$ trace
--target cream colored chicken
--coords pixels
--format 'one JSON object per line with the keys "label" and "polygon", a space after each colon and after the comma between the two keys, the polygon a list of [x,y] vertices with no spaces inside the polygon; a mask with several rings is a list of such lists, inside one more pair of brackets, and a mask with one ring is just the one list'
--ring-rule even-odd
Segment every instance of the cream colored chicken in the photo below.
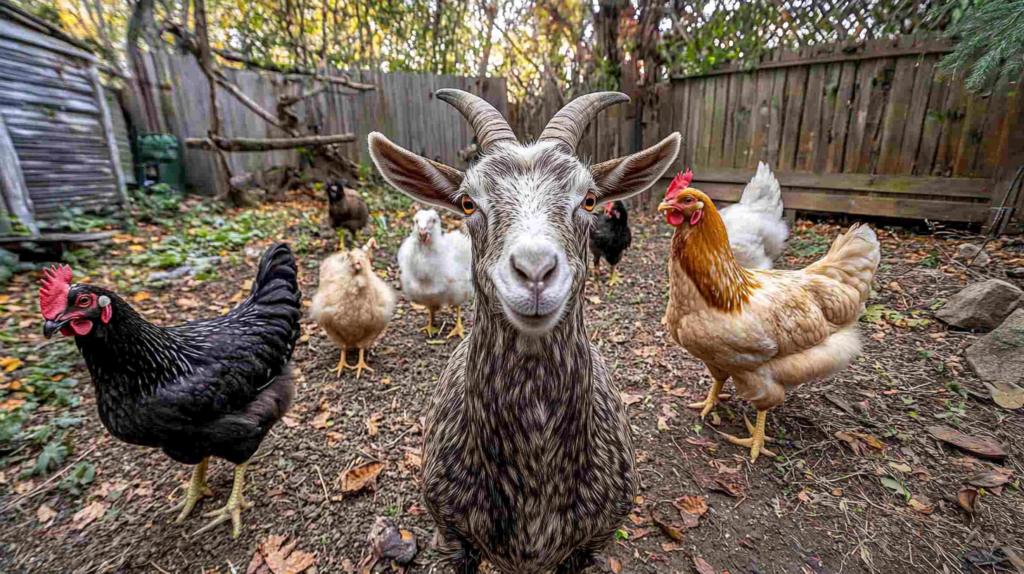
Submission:
{"label": "cream colored chicken", "polygon": [[[324,330],[330,339],[342,351],[339,363],[333,371],[340,377],[346,368],[356,371],[356,378],[360,377],[363,370],[374,372],[365,361],[364,351],[374,343],[389,324],[395,310],[396,296],[393,290],[373,272],[372,251],[377,242],[372,238],[364,247],[334,254],[321,263],[318,290],[312,301],[311,316]],[[349,366],[346,361],[346,353],[348,348],[356,348],[359,352],[359,360],[355,366]]]}
{"label": "cream colored chicken", "polygon": [[881,255],[876,235],[869,227],[854,225],[847,233],[838,237],[824,258],[801,270],[746,270],[736,263],[724,225],[710,198],[702,192],[688,187],[691,176],[689,172],[675,178],[658,210],[665,211],[667,223],[675,227],[670,256],[670,298],[666,315],[672,338],[708,366],[714,383],[705,401],[691,405],[706,416],[725,395],[720,395],[724,383],[731,377],[740,396],[758,408],[756,426],[746,421],[752,436],[746,439],[728,437],[732,443],[749,447],[753,462],[764,451],[766,411],[784,401],[786,390],[816,379],[828,377],[845,368],[860,352],[860,338],[855,324],[865,305]]}

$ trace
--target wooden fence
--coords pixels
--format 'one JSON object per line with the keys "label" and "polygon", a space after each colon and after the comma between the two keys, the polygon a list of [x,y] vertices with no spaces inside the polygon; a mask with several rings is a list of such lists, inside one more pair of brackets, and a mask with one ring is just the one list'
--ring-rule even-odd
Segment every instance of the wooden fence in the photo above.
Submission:
{"label": "wooden fence", "polygon": [[[1001,80],[991,91],[969,94],[961,79],[942,78],[935,63],[951,49],[945,42],[905,39],[898,41],[876,41],[855,45],[827,45],[794,52],[775,50],[752,69],[729,68],[697,76],[678,78],[659,92],[659,102],[643,112],[642,139],[646,146],[677,130],[683,135],[683,147],[672,173],[690,167],[695,175],[693,185],[718,200],[736,201],[760,160],[769,163],[783,186],[785,206],[801,210],[939,220],[987,223],[1002,202],[1018,164],[1024,163],[1023,102],[1019,81]],[[1024,197],[1019,197],[1014,226],[1024,225]],[[650,205],[659,198],[645,198]]]}
{"label": "wooden fence", "polygon": [[[320,134],[355,133],[356,141],[342,146],[347,156],[364,164],[369,164],[365,137],[372,131],[380,131],[403,147],[453,166],[465,166],[457,152],[471,144],[473,131],[454,108],[434,99],[433,93],[440,88],[458,88],[480,95],[507,116],[508,106],[504,79],[358,71],[348,73],[353,80],[378,86],[376,91],[356,92],[333,84],[328,92],[291,107],[308,128]],[[161,89],[169,90],[174,112],[166,120],[170,130],[183,141],[188,137],[204,137],[210,124],[208,84],[194,58],[187,54],[165,54],[157,56],[163,58],[172,81]],[[225,75],[247,95],[266,109],[275,112],[278,99],[283,95],[296,95],[311,86],[311,80],[296,82],[275,73],[225,69]],[[224,121],[224,134],[229,137],[265,138],[288,136],[258,117],[231,95],[218,88],[218,98]],[[299,165],[301,155],[294,151],[268,153],[229,153],[229,164],[233,174],[256,171],[284,165]],[[209,151],[184,150],[185,167],[189,185],[208,193],[214,192],[214,165]],[[148,58],[149,78],[158,77]]]}

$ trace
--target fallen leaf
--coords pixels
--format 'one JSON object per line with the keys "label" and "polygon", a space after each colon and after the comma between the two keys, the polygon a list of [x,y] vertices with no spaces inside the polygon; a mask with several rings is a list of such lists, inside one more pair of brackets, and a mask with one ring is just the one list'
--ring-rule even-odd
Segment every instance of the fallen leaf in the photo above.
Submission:
{"label": "fallen leaf", "polygon": [[328,445],[330,447],[334,447],[338,444],[344,440],[344,435],[340,433],[332,431],[327,431]]}
{"label": "fallen leaf", "polygon": [[912,468],[908,465],[900,463],[890,462],[889,461],[888,466],[893,469],[903,473],[908,473],[912,471]]}
{"label": "fallen leaf", "polygon": [[993,401],[999,406],[1008,410],[1015,410],[1024,407],[1024,388],[1008,383],[1000,382],[994,383],[985,383],[991,395]]}
{"label": "fallen leaf", "polygon": [[961,508],[971,514],[976,514],[975,505],[978,494],[978,489],[968,487],[964,487],[959,490],[957,497],[958,502]]}
{"label": "fallen leaf", "polygon": [[679,550],[678,549],[678,545],[673,542],[664,542],[661,546],[662,550],[667,553]]}
{"label": "fallen leaf", "polygon": [[375,488],[377,478],[385,466],[384,463],[374,462],[355,469],[347,470],[340,475],[342,492],[357,492],[372,485]]}
{"label": "fallen leaf", "polygon": [[631,394],[624,392],[620,392],[620,397],[624,404],[627,406],[643,401],[643,395],[635,394]]}
{"label": "fallen leaf", "polygon": [[862,433],[851,432],[850,434],[854,437],[861,440],[871,447],[875,449],[880,451],[884,450],[884,445],[875,437],[873,435]]}
{"label": "fallen leaf", "polygon": [[43,504],[36,510],[36,516],[39,521],[41,525],[45,525],[50,522],[53,518],[57,516],[57,512],[55,511],[45,504]]}
{"label": "fallen leaf", "polygon": [[194,299],[188,298],[180,298],[175,301],[175,303],[177,306],[188,309],[189,308],[195,308],[200,306],[200,302]]}
{"label": "fallen leaf", "polygon": [[708,509],[704,496],[691,496],[685,495],[674,502],[673,505],[680,510],[681,513],[686,513],[701,516],[705,515]]}
{"label": "fallen leaf", "polygon": [[91,504],[83,508],[72,517],[72,529],[77,530],[81,530],[96,520],[103,516],[107,509],[106,505],[99,501],[96,501]]}
{"label": "fallen leaf", "polygon": [[300,424],[290,417],[284,416],[281,420],[282,424],[283,424],[288,428],[294,428]]}
{"label": "fallen leaf", "polygon": [[272,574],[300,574],[315,563],[315,554],[295,550],[298,538],[287,544],[284,544],[287,538],[283,536],[270,535],[260,544],[259,552]]}
{"label": "fallen leaf", "polygon": [[138,302],[146,300],[151,299],[152,296],[150,292],[140,291],[134,294],[133,299],[136,302]]}
{"label": "fallen leaf", "polygon": [[24,364],[22,360],[18,358],[10,357],[6,357],[0,360],[0,368],[3,368],[5,372],[10,373],[19,368]]}
{"label": "fallen leaf", "polygon": [[927,427],[927,432],[936,438],[979,456],[999,460],[1006,459],[1007,452],[1004,446],[993,439],[985,437],[974,437],[966,435],[955,429],[942,425]]}
{"label": "fallen leaf", "polygon": [[609,571],[614,574],[618,574],[622,571],[622,567],[621,562],[617,559],[613,557],[609,557],[608,565],[609,567]]}
{"label": "fallen leaf", "polygon": [[309,424],[314,428],[320,430],[328,428],[328,422],[331,417],[333,413],[328,410],[324,410],[319,412],[313,420]]}
{"label": "fallen leaf", "polygon": [[599,297],[595,296],[589,296],[588,299],[592,305],[599,305],[601,304],[601,300]]}
{"label": "fallen leaf", "polygon": [[663,533],[671,539],[678,542],[683,541],[684,537],[679,527],[668,523],[658,518],[652,507],[650,510],[650,515],[653,523],[659,527]]}
{"label": "fallen leaf", "polygon": [[417,503],[414,503],[407,511],[408,514],[415,515],[426,515],[428,512]]}
{"label": "fallen leaf", "polygon": [[379,428],[379,424],[383,416],[381,412],[376,412],[371,415],[367,420],[367,424],[368,432],[369,436],[375,436],[378,432]]}
{"label": "fallen leaf", "polygon": [[407,450],[406,452],[404,461],[407,466],[411,468],[417,469],[421,468],[422,464],[422,458],[418,450]]}
{"label": "fallen leaf", "polygon": [[880,479],[883,486],[908,499],[910,498],[910,493],[902,483],[891,477],[885,476]]}
{"label": "fallen leaf", "polygon": [[698,557],[693,557],[694,566],[699,574],[717,574],[714,568],[702,558]]}
{"label": "fallen leaf", "polygon": [[666,432],[670,430],[665,417],[658,417],[657,422],[657,426],[658,430],[662,432]]}
{"label": "fallen leaf", "polygon": [[966,480],[970,485],[981,488],[995,488],[1009,483],[1012,477],[1012,472],[1002,471],[987,471],[973,475]]}
{"label": "fallen leaf", "polygon": [[907,504],[914,510],[922,514],[931,514],[934,510],[934,505],[930,499],[923,495],[915,494]]}

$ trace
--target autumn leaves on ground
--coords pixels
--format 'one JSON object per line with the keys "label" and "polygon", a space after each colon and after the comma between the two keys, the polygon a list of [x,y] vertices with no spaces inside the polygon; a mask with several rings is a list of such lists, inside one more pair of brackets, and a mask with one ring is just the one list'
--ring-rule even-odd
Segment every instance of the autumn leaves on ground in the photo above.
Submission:
{"label": "autumn leaves on ground", "polygon": [[[987,244],[992,265],[971,271],[950,258],[964,235],[924,235],[879,227],[884,257],[862,327],[865,355],[834,379],[800,388],[767,418],[777,455],[750,465],[746,450],[727,443],[720,433],[742,434],[743,418],[754,410],[742,401],[723,402],[704,423],[683,405],[703,398],[710,382],[704,367],[668,340],[659,323],[667,295],[668,228],[655,219],[634,218],[632,246],[619,268],[623,283],[609,288],[603,280],[587,285],[588,329],[612,369],[630,417],[642,486],[636,506],[599,569],[615,572],[783,573],[993,571],[993,563],[1024,571],[1019,561],[1024,500],[1019,491],[1022,414],[996,406],[960,357],[976,336],[947,329],[932,313],[964,285],[1024,264],[1024,245],[1002,240]],[[36,290],[40,272],[23,265],[0,293],[0,522],[0,569],[11,572],[357,572],[395,568],[427,573],[436,561],[431,523],[421,506],[418,481],[423,414],[437,377],[456,343],[420,333],[426,312],[401,299],[396,317],[369,355],[376,372],[358,379],[331,374],[339,353],[308,317],[294,358],[298,372],[295,406],[265,441],[250,466],[245,495],[256,505],[245,513],[245,530],[233,541],[228,528],[189,538],[204,523],[198,515],[177,526],[168,511],[183,496],[191,471],[155,450],[133,447],[109,437],[98,421],[89,378],[70,339],[43,340]],[[222,210],[202,201],[157,197],[137,206],[137,225],[97,252],[71,252],[76,278],[115,289],[150,321],[164,325],[221,314],[244,298],[265,244],[283,238],[295,248],[306,305],[316,288],[318,264],[338,242],[322,222],[324,202],[296,195],[288,202],[250,210]],[[396,250],[409,229],[412,211],[406,201],[369,186],[373,230],[381,246],[374,263],[379,275],[397,284]],[[800,267],[821,256],[841,226],[799,222],[780,268]],[[222,506],[231,488],[231,467],[215,460],[209,475],[215,499],[200,502],[203,512]],[[1005,456],[982,458],[970,450],[1005,449]],[[436,321],[446,333],[456,318],[441,312]],[[958,432],[958,436],[935,436],[938,424]]]}

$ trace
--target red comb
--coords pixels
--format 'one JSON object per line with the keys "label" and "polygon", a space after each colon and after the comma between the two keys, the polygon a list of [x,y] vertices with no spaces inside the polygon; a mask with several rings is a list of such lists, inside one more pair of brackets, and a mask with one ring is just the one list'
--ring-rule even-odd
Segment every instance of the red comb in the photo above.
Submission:
{"label": "red comb", "polygon": [[679,193],[688,188],[694,176],[688,167],[686,172],[677,175],[670,184],[665,199],[667,201],[674,199]]}
{"label": "red comb", "polygon": [[40,306],[43,317],[48,320],[55,320],[66,308],[66,301],[73,275],[71,268],[65,265],[44,269],[45,278],[41,281],[40,296]]}

